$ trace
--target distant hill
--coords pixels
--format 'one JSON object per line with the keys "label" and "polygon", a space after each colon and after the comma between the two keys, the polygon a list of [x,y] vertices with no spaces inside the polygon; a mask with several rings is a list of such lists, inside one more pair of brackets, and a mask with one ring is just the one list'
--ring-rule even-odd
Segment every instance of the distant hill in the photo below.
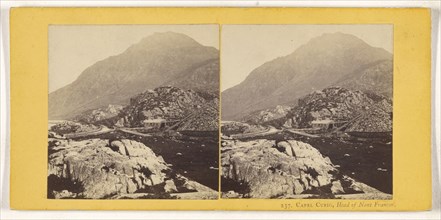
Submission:
{"label": "distant hill", "polygon": [[219,51],[212,47],[203,46],[191,38],[183,34],[168,32],[154,34],[143,39],[138,43],[131,46],[121,54],[107,58],[94,64],[83,71],[79,77],[72,83],[49,94],[49,119],[69,119],[85,111],[104,107],[110,104],[119,105],[125,105],[129,103],[129,98],[150,89],[166,85],[172,85],[187,89],[192,89],[203,92],[211,92],[217,95],[219,87]]}
{"label": "distant hill", "polygon": [[119,105],[111,105],[109,104],[108,106],[101,108],[90,110],[85,111],[77,115],[73,120],[76,121],[88,124],[106,124],[109,119],[112,119],[118,116],[123,109],[123,106]]}
{"label": "distant hill", "polygon": [[[277,58],[262,65],[253,70],[242,83],[226,90],[222,93],[222,120],[239,120],[250,113],[255,111],[274,107],[274,106],[295,103],[297,99],[316,90],[320,90],[333,85],[344,85],[356,89],[380,90],[389,95],[392,87],[392,71],[391,66],[392,54],[381,48],[372,47],[362,40],[352,35],[340,33],[322,35],[312,39],[307,43],[301,46],[292,53],[286,56]],[[366,77],[369,81],[363,81]],[[382,82],[383,78],[387,80]]]}
{"label": "distant hill", "polygon": [[253,124],[264,125],[272,121],[285,117],[289,112],[292,108],[291,106],[287,106],[277,105],[276,107],[263,110],[259,110],[249,114],[245,116],[240,120],[249,124]]}

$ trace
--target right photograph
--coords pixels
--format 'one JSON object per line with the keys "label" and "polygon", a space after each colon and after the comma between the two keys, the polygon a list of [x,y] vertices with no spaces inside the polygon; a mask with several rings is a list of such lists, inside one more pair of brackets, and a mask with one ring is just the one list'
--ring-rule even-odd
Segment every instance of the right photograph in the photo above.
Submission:
{"label": "right photograph", "polygon": [[223,25],[221,36],[221,198],[226,199],[271,199],[337,199],[386,200],[393,198],[393,165],[392,161],[393,143],[393,25]]}

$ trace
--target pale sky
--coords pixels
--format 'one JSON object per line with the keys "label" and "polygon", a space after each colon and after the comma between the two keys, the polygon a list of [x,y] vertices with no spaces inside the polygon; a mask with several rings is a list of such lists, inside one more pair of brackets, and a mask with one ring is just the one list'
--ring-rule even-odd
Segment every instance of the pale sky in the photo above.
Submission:
{"label": "pale sky", "polygon": [[111,56],[121,53],[133,44],[137,43],[143,38],[158,32],[165,32],[170,31],[185,34],[192,38],[204,46],[210,46],[219,49],[219,25],[49,25],[49,93],[58,89],[71,83],[88,67],[99,61]]}
{"label": "pale sky", "polygon": [[325,33],[331,33],[340,32],[354,35],[363,40],[370,45],[374,47],[380,47],[392,53],[393,51],[393,25],[223,25],[221,31],[221,79],[221,92],[240,83],[248,76],[250,72],[261,65],[278,57],[287,55],[295,51],[296,48],[306,43],[312,38],[317,37]]}

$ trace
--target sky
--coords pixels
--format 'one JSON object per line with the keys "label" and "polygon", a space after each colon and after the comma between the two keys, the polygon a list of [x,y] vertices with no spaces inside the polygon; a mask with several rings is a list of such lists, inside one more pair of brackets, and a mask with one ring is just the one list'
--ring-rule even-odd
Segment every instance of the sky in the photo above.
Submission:
{"label": "sky", "polygon": [[296,48],[306,43],[312,38],[317,37],[325,33],[331,33],[340,32],[354,35],[363,40],[370,45],[374,47],[380,47],[392,53],[393,51],[393,25],[223,25],[221,29],[221,92],[240,83],[249,75],[251,71],[268,61],[270,61],[278,57],[285,56],[295,51]]}
{"label": "sky", "polygon": [[185,34],[192,38],[204,46],[211,46],[219,49],[219,25],[49,25],[49,93],[54,91],[71,83],[88,67],[101,60],[105,59],[110,56],[120,54],[130,46],[138,42],[143,38],[158,32],[165,32],[170,31]]}

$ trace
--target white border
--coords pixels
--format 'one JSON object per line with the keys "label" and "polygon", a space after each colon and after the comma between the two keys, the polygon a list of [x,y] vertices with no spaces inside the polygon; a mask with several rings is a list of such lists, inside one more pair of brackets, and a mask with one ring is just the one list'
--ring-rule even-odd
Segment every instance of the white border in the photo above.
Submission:
{"label": "white border", "polygon": [[[108,219],[240,219],[372,219],[441,219],[440,206],[440,152],[441,108],[440,43],[440,28],[441,24],[440,15],[441,4],[440,0],[424,1],[359,1],[355,0],[349,1],[83,1],[2,1],[0,3],[1,30],[0,37],[0,134],[1,139],[0,146],[0,200],[1,204],[0,219]],[[257,212],[247,211],[15,211],[9,209],[9,101],[9,8],[21,6],[50,7],[97,7],[118,7],[161,6],[214,7],[218,6],[231,7],[263,7],[267,6],[280,7],[426,7],[432,9],[432,107],[432,133],[433,149],[432,154],[433,176],[433,211],[419,212],[277,212],[261,211]]]}

